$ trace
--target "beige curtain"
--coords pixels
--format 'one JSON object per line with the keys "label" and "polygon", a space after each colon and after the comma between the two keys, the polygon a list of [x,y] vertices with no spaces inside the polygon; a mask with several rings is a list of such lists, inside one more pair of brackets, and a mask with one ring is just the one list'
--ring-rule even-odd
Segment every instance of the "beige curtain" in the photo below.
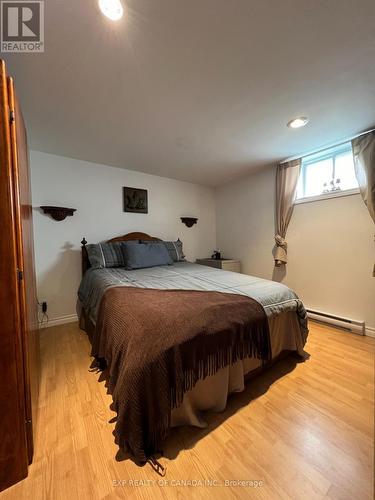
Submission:
{"label": "beige curtain", "polygon": [[[355,171],[361,195],[370,215],[375,223],[375,130],[352,140],[352,145],[354,161]],[[373,270],[373,276],[375,276],[375,264]]]}
{"label": "beige curtain", "polygon": [[285,239],[288,226],[293,212],[296,189],[300,171],[301,163],[301,159],[286,162],[278,165],[276,175],[276,230],[275,239],[276,245],[274,253],[275,266],[279,267],[287,263],[287,243]]}
{"label": "beige curtain", "polygon": [[374,131],[367,134],[365,134],[352,140],[352,145],[354,161],[355,171],[361,194],[364,202],[374,222],[375,222],[375,131]]}

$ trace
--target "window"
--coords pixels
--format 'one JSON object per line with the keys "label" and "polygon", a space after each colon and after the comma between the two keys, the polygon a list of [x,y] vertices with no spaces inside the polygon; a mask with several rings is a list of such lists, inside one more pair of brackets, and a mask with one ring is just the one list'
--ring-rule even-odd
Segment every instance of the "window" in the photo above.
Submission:
{"label": "window", "polygon": [[352,194],[358,192],[358,183],[355,175],[351,143],[346,143],[339,146],[302,158],[301,170],[297,186],[296,201],[313,201],[313,199],[319,199],[340,196],[347,194]]}

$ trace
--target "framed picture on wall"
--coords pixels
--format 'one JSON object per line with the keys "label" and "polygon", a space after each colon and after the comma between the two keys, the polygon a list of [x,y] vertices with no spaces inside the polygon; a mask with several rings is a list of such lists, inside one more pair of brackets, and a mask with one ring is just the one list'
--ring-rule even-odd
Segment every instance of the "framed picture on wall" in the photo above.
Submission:
{"label": "framed picture on wall", "polygon": [[148,194],[147,190],[128,187],[123,187],[123,207],[124,212],[140,213],[144,214],[148,214]]}

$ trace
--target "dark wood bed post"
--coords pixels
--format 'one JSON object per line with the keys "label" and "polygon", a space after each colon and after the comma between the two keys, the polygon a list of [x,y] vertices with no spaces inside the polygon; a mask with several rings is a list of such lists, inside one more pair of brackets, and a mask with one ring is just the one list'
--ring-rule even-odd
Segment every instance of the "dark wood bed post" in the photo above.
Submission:
{"label": "dark wood bed post", "polygon": [[87,242],[84,236],[81,242],[82,248],[81,246],[82,268],[82,276],[84,275],[89,266],[88,255],[86,246]]}

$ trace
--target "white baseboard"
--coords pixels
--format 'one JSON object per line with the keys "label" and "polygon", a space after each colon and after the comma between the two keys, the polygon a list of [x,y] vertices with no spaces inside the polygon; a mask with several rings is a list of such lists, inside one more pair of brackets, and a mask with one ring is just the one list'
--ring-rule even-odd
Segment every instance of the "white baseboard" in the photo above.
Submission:
{"label": "white baseboard", "polygon": [[39,328],[46,328],[54,326],[61,325],[78,321],[78,317],[77,314],[71,314],[73,315],[68,315],[55,318],[51,319],[48,321],[39,324]]}
{"label": "white baseboard", "polygon": [[365,330],[365,335],[371,337],[375,338],[375,328],[373,327],[366,327]]}

